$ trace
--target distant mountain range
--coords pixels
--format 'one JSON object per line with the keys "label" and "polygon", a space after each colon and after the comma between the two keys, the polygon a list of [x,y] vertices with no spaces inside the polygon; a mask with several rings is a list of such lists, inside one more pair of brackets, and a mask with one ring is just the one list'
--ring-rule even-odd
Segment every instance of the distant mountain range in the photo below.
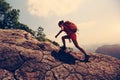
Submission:
{"label": "distant mountain range", "polygon": [[117,58],[120,59],[120,44],[115,44],[113,45],[104,45],[100,47],[97,48],[95,52],[98,53],[100,53],[112,56]]}

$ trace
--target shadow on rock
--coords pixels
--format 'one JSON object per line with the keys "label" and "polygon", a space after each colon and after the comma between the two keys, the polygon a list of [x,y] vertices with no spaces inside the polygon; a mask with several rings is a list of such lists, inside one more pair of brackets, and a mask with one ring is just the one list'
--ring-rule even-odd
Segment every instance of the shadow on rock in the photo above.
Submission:
{"label": "shadow on rock", "polygon": [[52,50],[51,55],[56,59],[62,62],[69,64],[75,64],[75,62],[77,59],[73,56],[69,53],[71,52],[65,52],[62,50],[57,51],[59,52],[53,51]]}

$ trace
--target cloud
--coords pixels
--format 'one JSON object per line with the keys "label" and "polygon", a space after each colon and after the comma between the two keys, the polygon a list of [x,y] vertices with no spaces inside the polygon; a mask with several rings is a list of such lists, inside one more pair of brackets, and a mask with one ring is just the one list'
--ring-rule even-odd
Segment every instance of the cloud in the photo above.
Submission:
{"label": "cloud", "polygon": [[83,0],[28,0],[28,10],[32,15],[41,16],[45,17],[49,15],[59,15],[57,16],[62,15],[60,16],[65,15],[66,15],[75,11],[79,8],[79,6],[82,1]]}
{"label": "cloud", "polygon": [[88,29],[96,25],[98,23],[94,20],[91,20],[91,21],[80,23],[77,24],[79,30],[80,29]]}
{"label": "cloud", "polygon": [[80,31],[79,32],[80,35],[79,36],[78,35],[79,39],[78,38],[79,42],[83,43],[87,45],[96,44],[104,44],[102,43],[109,44],[107,43],[112,44],[119,43],[120,39],[118,36],[119,34],[120,36],[120,23],[119,23],[120,21],[119,16],[110,16],[110,18],[105,19],[107,18],[105,18],[97,20],[93,20],[86,22],[85,22],[78,24],[78,27]]}

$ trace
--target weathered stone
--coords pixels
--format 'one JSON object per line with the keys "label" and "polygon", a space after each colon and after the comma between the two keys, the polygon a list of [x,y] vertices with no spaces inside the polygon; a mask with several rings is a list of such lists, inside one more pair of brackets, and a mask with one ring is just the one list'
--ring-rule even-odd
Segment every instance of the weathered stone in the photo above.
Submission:
{"label": "weathered stone", "polygon": [[10,72],[4,69],[0,69],[0,80],[14,80],[14,75]]}
{"label": "weathered stone", "polygon": [[67,53],[60,50],[59,49],[59,48],[48,42],[40,42],[36,40],[33,36],[26,32],[22,30],[4,30],[0,29],[0,80],[119,80],[120,78],[120,60],[117,59],[113,57],[101,54],[90,54],[89,62],[85,62],[77,59],[76,57],[82,57],[82,54],[74,52],[69,52]]}

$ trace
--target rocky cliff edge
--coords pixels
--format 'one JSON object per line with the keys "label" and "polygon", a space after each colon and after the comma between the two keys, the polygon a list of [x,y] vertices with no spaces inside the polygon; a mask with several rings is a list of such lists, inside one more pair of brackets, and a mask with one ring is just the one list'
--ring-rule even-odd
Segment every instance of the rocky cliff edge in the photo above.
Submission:
{"label": "rocky cliff edge", "polygon": [[101,54],[88,54],[90,55],[89,62],[83,62],[76,59],[73,55],[77,54],[78,56],[82,54],[80,53],[73,52],[65,53],[59,50],[59,48],[48,42],[40,42],[36,40],[33,36],[26,32],[22,30],[4,30],[0,29],[0,80],[120,80],[120,60],[117,59],[113,57]]}

